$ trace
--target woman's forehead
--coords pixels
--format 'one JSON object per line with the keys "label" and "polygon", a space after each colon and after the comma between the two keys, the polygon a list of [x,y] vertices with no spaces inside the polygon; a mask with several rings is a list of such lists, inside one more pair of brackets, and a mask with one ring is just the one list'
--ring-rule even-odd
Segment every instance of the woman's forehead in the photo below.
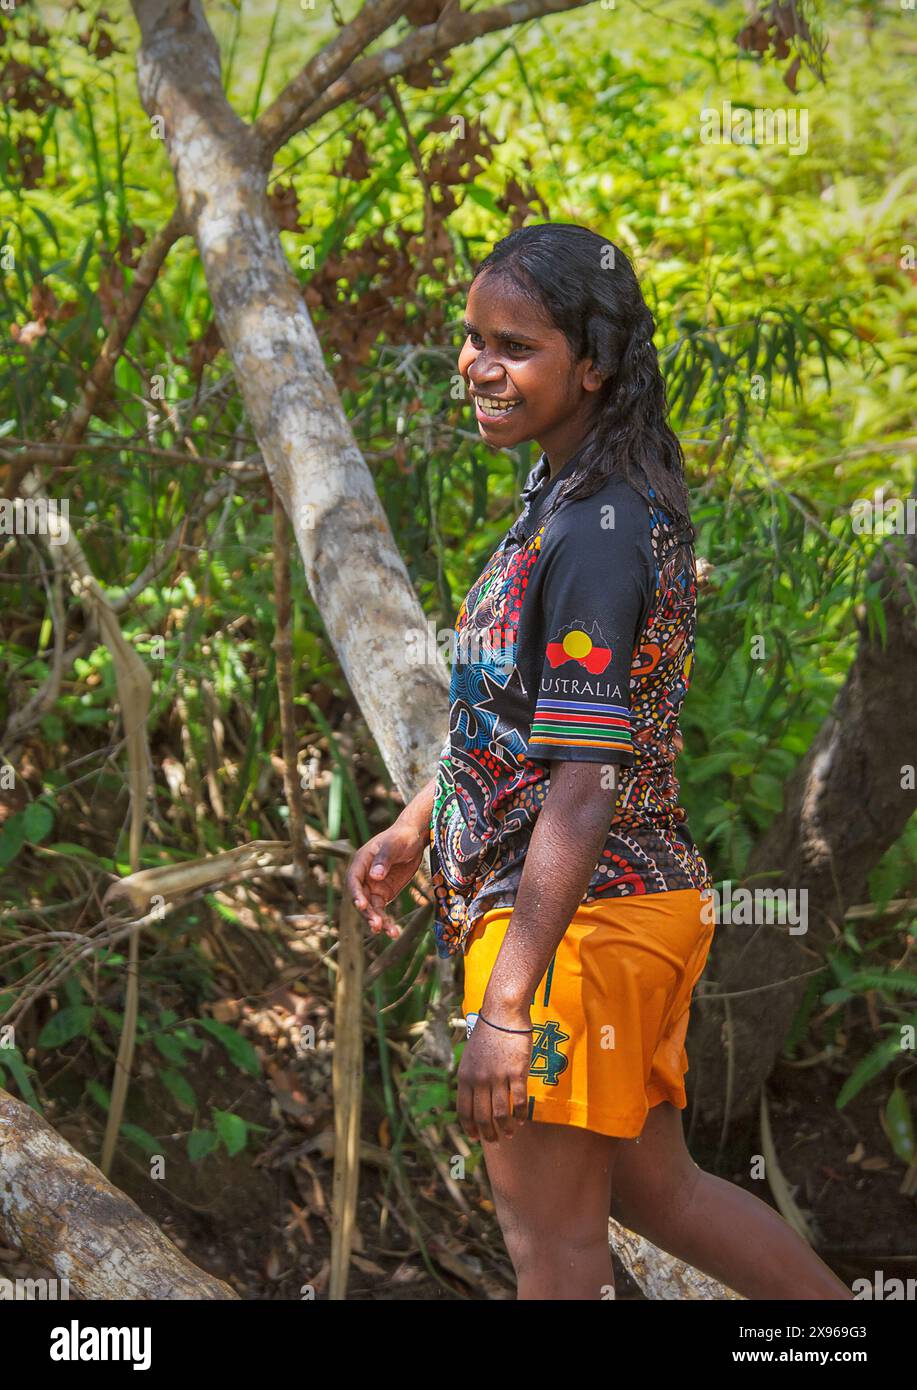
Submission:
{"label": "woman's forehead", "polygon": [[512,330],[531,336],[542,336],[556,330],[545,313],[515,286],[501,276],[483,276],[470,287],[465,310],[466,320],[474,325],[475,329],[498,335]]}

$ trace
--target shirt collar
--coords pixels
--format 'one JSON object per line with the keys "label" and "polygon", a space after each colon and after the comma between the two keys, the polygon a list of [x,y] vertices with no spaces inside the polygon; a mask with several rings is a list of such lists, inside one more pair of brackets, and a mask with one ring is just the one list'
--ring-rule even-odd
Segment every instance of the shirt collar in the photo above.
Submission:
{"label": "shirt collar", "polygon": [[557,484],[567,477],[575,468],[581,451],[577,450],[552,479],[547,456],[543,452],[536,464],[530,471],[520,494],[523,505],[523,510],[507,534],[503,544],[523,545],[529,537],[531,523],[536,511],[553,491]]}
{"label": "shirt collar", "polygon": [[550,474],[550,468],[545,454],[542,453],[537,463],[530,471],[521,491],[521,498],[524,504],[539,491]]}

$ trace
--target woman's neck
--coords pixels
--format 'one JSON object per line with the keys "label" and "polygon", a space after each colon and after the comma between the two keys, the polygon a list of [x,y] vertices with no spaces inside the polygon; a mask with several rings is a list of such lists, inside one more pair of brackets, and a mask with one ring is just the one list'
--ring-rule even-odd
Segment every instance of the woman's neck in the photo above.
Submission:
{"label": "woman's neck", "polygon": [[549,466],[551,479],[555,478],[573,457],[583,447],[592,431],[593,423],[591,417],[585,425],[577,419],[567,422],[559,429],[557,435],[538,441]]}

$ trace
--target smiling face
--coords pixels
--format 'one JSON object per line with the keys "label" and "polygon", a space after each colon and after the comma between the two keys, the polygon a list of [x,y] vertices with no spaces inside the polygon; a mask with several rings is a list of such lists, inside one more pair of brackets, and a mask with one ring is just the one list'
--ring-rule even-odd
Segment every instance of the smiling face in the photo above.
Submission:
{"label": "smiling face", "polygon": [[465,316],[466,337],[457,365],[467,385],[482,438],[496,448],[505,448],[535,439],[547,456],[553,474],[564,464],[586,436],[602,379],[588,358],[575,363],[567,338],[506,278],[495,271],[482,273],[470,287]]}

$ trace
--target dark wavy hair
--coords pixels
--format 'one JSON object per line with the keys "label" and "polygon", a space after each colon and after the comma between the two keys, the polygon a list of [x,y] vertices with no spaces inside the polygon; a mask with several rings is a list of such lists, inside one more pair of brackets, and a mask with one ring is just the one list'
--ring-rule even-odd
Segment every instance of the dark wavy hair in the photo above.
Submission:
{"label": "dark wavy hair", "polygon": [[656,327],[629,259],[618,246],[585,227],[560,222],[520,227],[501,240],[475,270],[473,281],[484,275],[500,275],[539,309],[568,340],[575,362],[589,356],[605,379],[598,392],[590,429],[578,452],[578,466],[556,491],[551,512],[567,500],[590,496],[614,473],[629,482],[647,501],[669,512],[684,540],[694,542],[682,447],[668,423],[665,385],[652,337]]}

